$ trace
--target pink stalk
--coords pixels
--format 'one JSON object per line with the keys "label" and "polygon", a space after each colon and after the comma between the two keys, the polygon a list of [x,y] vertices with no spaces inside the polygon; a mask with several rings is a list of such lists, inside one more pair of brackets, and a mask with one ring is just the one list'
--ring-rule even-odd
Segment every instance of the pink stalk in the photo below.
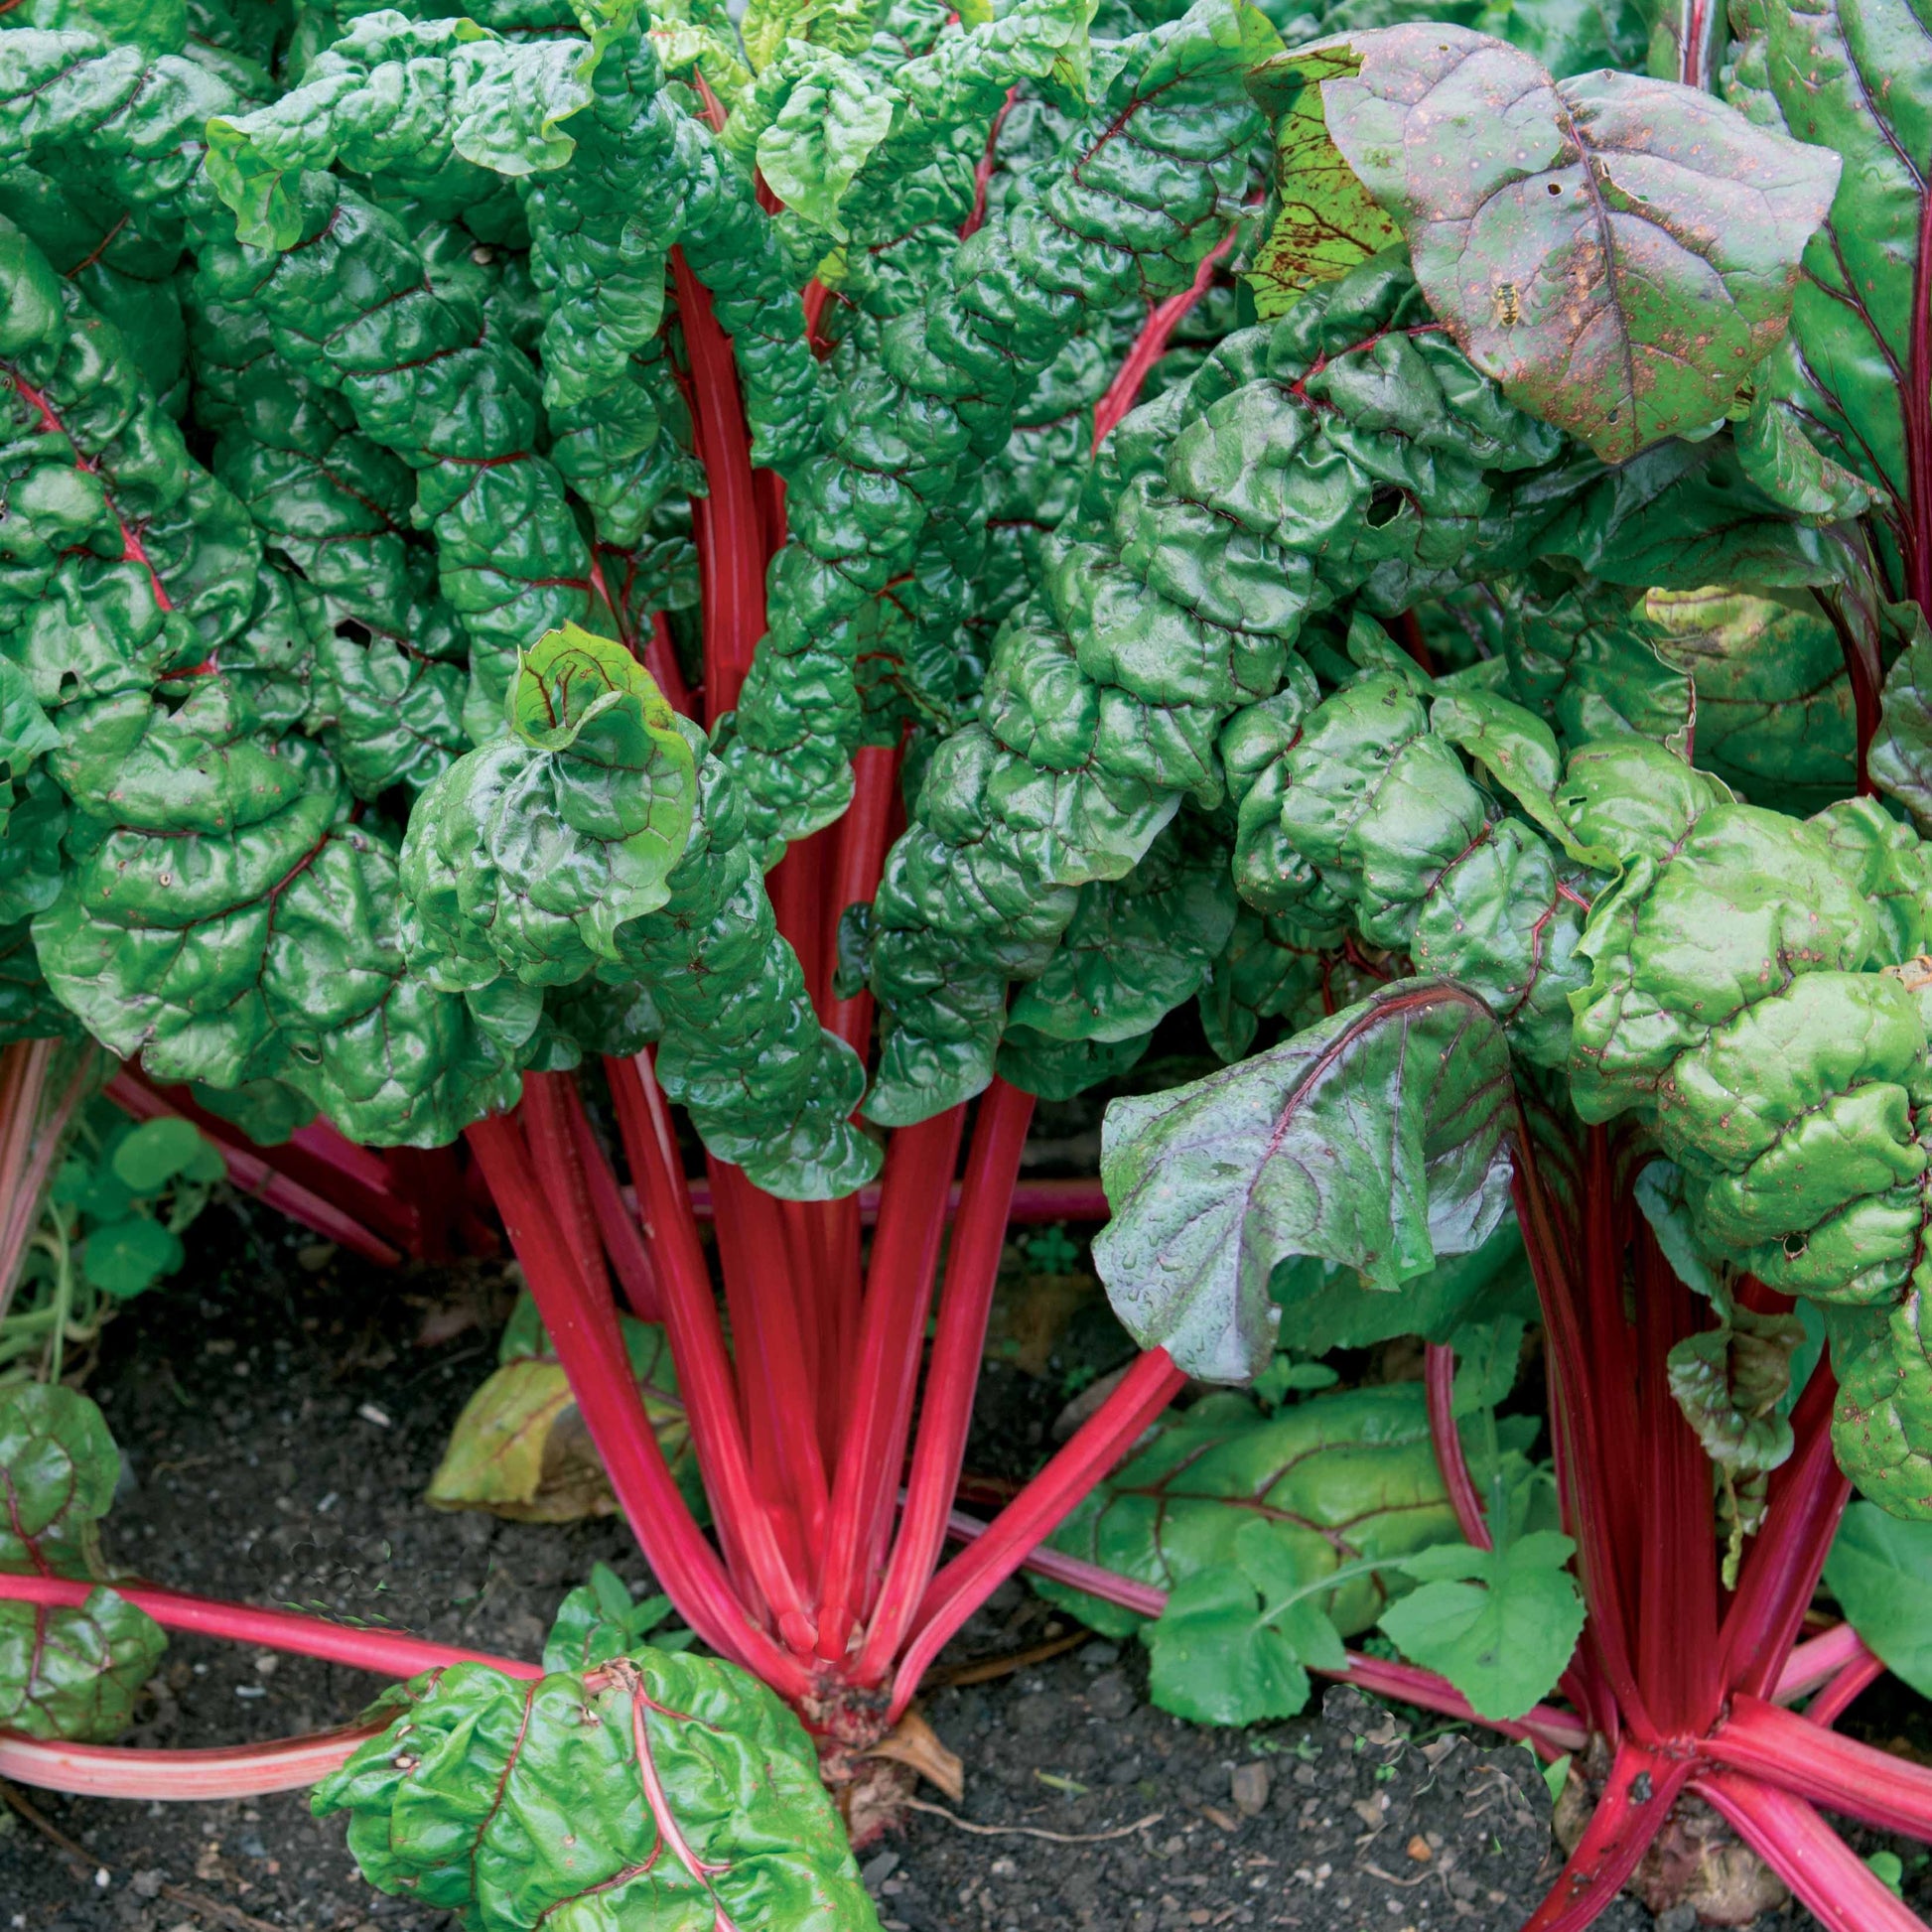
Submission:
{"label": "pink stalk", "polygon": [[1630,1630],[1602,1488],[1607,1467],[1598,1454],[1598,1416],[1592,1405],[1590,1363],[1561,1235],[1539,1176],[1527,1126],[1516,1135],[1512,1190],[1543,1312],[1553,1366],[1551,1412],[1560,1473],[1589,1613],[1586,1639],[1621,1712],[1643,1735],[1653,1731],[1631,1665]]}
{"label": "pink stalk", "polygon": [[28,1785],[81,1796],[152,1801],[200,1801],[233,1799],[312,1786],[336,1770],[367,1740],[382,1733],[383,1725],[356,1725],[271,1742],[207,1749],[150,1749],[49,1742],[0,1731],[0,1776]]}
{"label": "pink stalk", "polygon": [[1215,269],[1231,250],[1239,230],[1235,224],[1199,263],[1191,285],[1154,307],[1123,363],[1097,405],[1092,448],[1096,453],[1116,425],[1133,409],[1149,373],[1166,352],[1175,329],[1207,291]]}
{"label": "pink stalk", "polygon": [[520,1116],[523,1139],[534,1177],[571,1258],[589,1292],[600,1300],[608,1299],[611,1285],[587,1176],[580,1161],[569,1101],[575,1094],[574,1074],[531,1070],[524,1075]]}
{"label": "pink stalk", "polygon": [[1932,1842],[1932,1770],[1844,1736],[1801,1716],[1747,1694],[1732,1697],[1727,1716],[1701,1744],[1706,1756],[1724,1767],[1742,1772],[1811,1801],[1877,1826]]}
{"label": "pink stalk", "polygon": [[695,716],[693,698],[679,665],[665,613],[660,611],[652,615],[650,636],[644,647],[642,660],[645,668],[673,709],[686,716]]}
{"label": "pink stalk", "polygon": [[807,1552],[817,1546],[828,1504],[827,1480],[818,1438],[814,1390],[807,1376],[786,1230],[780,1202],[750,1183],[741,1171],[723,1162],[712,1162],[713,1181],[727,1210],[718,1228],[742,1386],[749,1391],[761,1387],[776,1474],[786,1512],[801,1533],[797,1574],[809,1574]]}
{"label": "pink stalk", "polygon": [[1161,1347],[1144,1351],[1102,1405],[1012,1501],[980,1539],[938,1573],[927,1589],[916,1614],[917,1633],[906,1650],[895,1679],[891,1715],[895,1720],[910,1702],[926,1669],[953,1635],[989,1595],[1061,1521],[1136,1443],[1147,1428],[1184,1386],[1186,1379]]}
{"label": "pink stalk", "polygon": [[1791,1889],[1828,1932],[1924,1932],[1923,1922],[1855,1854],[1809,1803],[1744,1777],[1707,1769],[1695,1779],[1692,1789],[1714,1806]]}
{"label": "pink stalk", "polygon": [[1425,1346],[1425,1381],[1430,1431],[1437,1461],[1465,1542],[1487,1551],[1494,1546],[1467,1462],[1453,1409],[1454,1356],[1452,1346],[1430,1343]]}
{"label": "pink stalk", "polygon": [[1634,1276],[1637,1295],[1640,1451],[1644,1466],[1637,1667],[1656,1722],[1672,1734],[1703,1732],[1717,1717],[1724,1691],[1717,1634],[1719,1581],[1711,1463],[1670,1391],[1668,1367],[1671,1348],[1702,1324],[1699,1306],[1664,1258],[1647,1221],[1640,1219],[1634,1233]]}
{"label": "pink stalk", "polygon": [[735,1371],[724,1341],[708,1270],[691,1210],[669,1113],[646,1054],[633,1059],[606,1057],[605,1064],[627,1160],[638,1190],[644,1232],[651,1246],[680,1389],[691,1418],[692,1439],[726,1558],[747,1607],[756,1615],[770,1600],[762,1580],[786,1575],[754,1486]]}
{"label": "pink stalk", "polygon": [[1848,1667],[1870,1655],[1856,1629],[1847,1621],[1795,1647],[1787,1660],[1774,1691],[1773,1700],[1782,1705],[1790,1705],[1824,1686]]}
{"label": "pink stalk", "polygon": [[[795,1701],[805,1693],[809,1679],[797,1662],[748,1619],[734,1595],[722,1565],[693,1522],[645,1414],[623,1348],[612,1302],[593,1293],[564,1245],[544,1197],[530,1176],[520,1137],[512,1120],[497,1114],[466,1129],[601,1458],[651,1569],[689,1625],[718,1650]],[[795,1598],[776,1607],[788,1641],[801,1620]]]}
{"label": "pink stalk", "polygon": [[[837,860],[832,872],[832,898],[826,909],[824,984],[829,988],[836,959],[837,923],[849,905],[871,900],[878,889],[891,830],[900,759],[897,748],[864,747],[853,753],[854,792],[851,805],[838,824]],[[870,993],[863,990],[852,998],[832,1001],[825,1021],[828,1027],[864,1057],[870,1037],[873,1009]]]}
{"label": "pink stalk", "polygon": [[92,1047],[82,1049],[68,1083],[50,1110],[43,1111],[47,1082],[60,1042],[47,1039],[14,1042],[0,1057],[0,1317],[11,1302],[23,1256],[41,1216],[53,1165],[92,1075]]}
{"label": "pink stalk", "polygon": [[[317,1658],[393,1678],[410,1678],[424,1671],[463,1662],[479,1663],[521,1680],[542,1675],[535,1667],[495,1655],[455,1647],[398,1632],[337,1623],[325,1617],[196,1595],[139,1583],[112,1582],[106,1586],[165,1628]],[[78,1608],[98,1585],[65,1578],[0,1574],[0,1599]]]}
{"label": "pink stalk", "polygon": [[1830,1419],[1838,1388],[1828,1361],[1820,1361],[1791,1415],[1796,1446],[1790,1459],[1772,1475],[1766,1518],[1747,1555],[1721,1635],[1725,1683],[1754,1697],[1764,1697],[1777,1684],[1794,1645],[1850,1494],[1850,1484],[1838,1468],[1830,1440]]}
{"label": "pink stalk", "polygon": [[943,1552],[950,1500],[958,1485],[1007,1222],[1006,1209],[1035,1106],[1034,1097],[996,1077],[980,1104],[967,1163],[962,1206],[948,1255],[938,1317],[904,1506],[885,1578],[853,1677],[864,1686],[884,1682]]}
{"label": "pink stalk", "polygon": [[681,248],[673,248],[670,256],[682,335],[687,354],[694,435],[707,480],[708,496],[693,499],[704,619],[705,718],[711,724],[733,708],[765,623],[765,553],[762,524],[755,492],[749,438],[731,340],[716,321],[710,294],[689,267]]}
{"label": "pink stalk", "polygon": [[1856,1700],[1885,1673],[1886,1665],[1875,1656],[1867,1654],[1848,1665],[1807,1707],[1803,1715],[1806,1722],[1828,1727],[1833,1726]]}
{"label": "pink stalk", "polygon": [[1553,1756],[1582,1750],[1587,1741],[1587,1729],[1571,1713],[1549,1706],[1535,1706],[1519,1720],[1492,1719],[1475,1712],[1464,1697],[1438,1674],[1419,1667],[1349,1652],[1347,1670],[1327,1674],[1372,1694],[1449,1715],[1539,1746],[1541,1754]]}
{"label": "pink stalk", "polygon": [[866,1566],[881,1519],[889,1520],[899,1479],[943,1225],[942,1204],[954,1170],[964,1113],[957,1106],[931,1120],[896,1131],[888,1150],[879,1222],[867,1281],[857,1370],[850,1389],[848,1423],[840,1446],[820,1568],[821,1656],[841,1662],[868,1593]]}
{"label": "pink stalk", "polygon": [[1689,1757],[1676,1758],[1626,1739],[1617,1746],[1605,1784],[1584,1833],[1553,1887],[1522,1928],[1522,1932],[1579,1932],[1600,1915],[1630,1877],[1656,1836],[1695,1765]]}
{"label": "pink stalk", "polygon": [[624,1206],[617,1178],[597,1141],[574,1081],[567,1090],[567,1104],[579,1168],[587,1182],[592,1208],[605,1252],[618,1278],[634,1317],[647,1322],[662,1322],[662,1311],[654,1269],[637,1221]]}

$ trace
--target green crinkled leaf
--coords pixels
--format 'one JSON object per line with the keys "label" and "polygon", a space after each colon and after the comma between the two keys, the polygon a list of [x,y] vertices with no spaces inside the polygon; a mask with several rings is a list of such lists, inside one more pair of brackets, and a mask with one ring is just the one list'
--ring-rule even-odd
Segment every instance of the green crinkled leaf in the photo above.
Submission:
{"label": "green crinkled leaf", "polygon": [[1740,385],[1785,333],[1800,255],[1839,184],[1836,157],[1754,124],[1711,96],[1667,82],[1607,70],[1555,82],[1531,56],[1461,28],[1422,23],[1336,38],[1360,59],[1358,72],[1322,81],[1329,136],[1374,198],[1403,224],[1422,287],[1460,345],[1514,401],[1575,434],[1607,460],[1623,460],[1665,437],[1710,425],[1731,412]]}
{"label": "green crinkled leaf", "polygon": [[[571,1590],[560,1605],[544,1649],[543,1662],[545,1672],[589,1671],[623,1655],[633,1655],[673,1611],[670,1597],[659,1593],[633,1601],[629,1587],[601,1562],[592,1566],[590,1582]],[[651,1647],[672,1652],[687,1649],[695,1636],[690,1630],[677,1630],[655,1636]]]}
{"label": "green crinkled leaf", "polygon": [[733,1665],[645,1647],[586,1672],[554,1673],[531,1685],[468,1663],[412,1680],[377,1707],[392,1722],[316,1789],[312,1804],[319,1817],[347,1812],[349,1849],[371,1884],[422,1906],[453,1912],[470,1932],[507,1932],[539,1922],[561,1927],[619,1923],[641,1932],[677,1932],[701,1924],[797,1927],[799,1932],[876,1932],[878,1923],[802,1726],[775,1697]]}
{"label": "green crinkled leaf", "polygon": [[38,1606],[20,1602],[0,1602],[0,1727],[49,1740],[103,1741],[116,1737],[129,1724],[136,1701],[166,1648],[166,1633],[147,1614],[105,1586],[100,1586],[77,1608]]}
{"label": "green crinkled leaf", "polygon": [[1643,602],[1644,617],[1660,633],[1655,648],[1665,660],[1690,674],[1696,689],[1695,750],[1697,762],[1726,780],[1748,800],[1792,808],[1795,800],[1843,795],[1854,787],[1855,703],[1839,637],[1830,621],[1806,592],[1759,597],[1724,588],[1693,591],[1652,591]]}
{"label": "green crinkled leaf", "polygon": [[303,84],[271,105],[240,116],[218,116],[208,121],[208,174],[217,192],[236,213],[241,240],[261,248],[289,248],[301,235],[301,217],[283,183],[295,171],[327,169],[334,161],[362,174],[414,159],[433,167],[443,146],[478,166],[511,178],[563,167],[576,143],[559,125],[592,103],[595,48],[574,37],[506,43],[466,18],[419,23],[387,11],[364,16],[311,67]]}
{"label": "green crinkled leaf", "polygon": [[1449,1544],[1408,1557],[1402,1566],[1420,1586],[1381,1613],[1380,1626],[1409,1660],[1446,1675],[1479,1715],[1493,1719],[1519,1718],[1553,1689],[1569,1662],[1583,1629],[1586,1606],[1567,1565],[1576,1547],[1567,1536],[1535,1530],[1492,1552]]}
{"label": "green crinkled leaf", "polygon": [[1553,733],[1528,710],[1496,694],[1472,688],[1439,697],[1430,708],[1431,730],[1462,751],[1501,787],[1523,812],[1580,864],[1603,869],[1614,867],[1614,855],[1605,848],[1579,845],[1571,835],[1554,798],[1563,767]]}
{"label": "green crinkled leaf", "polygon": [[847,233],[838,211],[848,186],[893,126],[895,102],[868,72],[840,55],[825,49],[801,50],[796,74],[774,119],[757,136],[757,164],[776,195],[805,220],[841,240]]}
{"label": "green crinkled leaf", "polygon": [[1772,500],[1799,516],[1822,523],[1849,521],[1863,514],[1881,499],[1873,486],[1807,438],[1791,405],[1783,399],[1801,381],[1790,372],[1799,351],[1788,341],[1768,358],[1768,372],[1760,379],[1748,418],[1734,430],[1734,446],[1745,476]]}
{"label": "green crinkled leaf", "polygon": [[21,1384],[0,1391],[0,1486],[4,1486],[7,1508],[0,1532],[0,1562],[17,1567],[29,1561],[29,1545],[75,1550],[110,1507],[120,1474],[120,1455],[96,1405],[64,1385]]}
{"label": "green crinkled leaf", "polygon": [[1648,739],[1688,757],[1696,720],[1696,692],[1691,678],[1660,651],[1661,635],[1638,602],[1615,590],[1590,585],[1544,597],[1526,591],[1506,598],[1503,642],[1516,692],[1555,723],[1571,749],[1625,733]]}
{"label": "green crinkled leaf", "polygon": [[1112,1101],[1103,1128],[1102,1172],[1114,1217],[1094,1245],[1094,1262],[1121,1318],[1144,1346],[1164,1346],[1185,1371],[1211,1379],[1244,1380],[1267,1364],[1278,1316],[1267,1288],[1278,1263],[1307,1254],[1356,1268],[1378,1290],[1393,1293],[1444,1256],[1476,1248],[1490,1235],[1506,1205],[1509,1166],[1504,1140],[1513,1112],[1507,1049],[1495,1018],[1471,995],[1442,982],[1398,982],[1269,1052],[1168,1094]]}
{"label": "green crinkled leaf", "polygon": [[426,959],[442,949],[457,959],[479,954],[530,984],[570,984],[601,961],[619,960],[618,928],[666,904],[672,874],[690,839],[697,794],[696,759],[654,682],[625,649],[573,625],[548,633],[520,660],[506,703],[510,737],[467,755],[427,788],[412,818],[401,861],[403,884],[423,924]]}

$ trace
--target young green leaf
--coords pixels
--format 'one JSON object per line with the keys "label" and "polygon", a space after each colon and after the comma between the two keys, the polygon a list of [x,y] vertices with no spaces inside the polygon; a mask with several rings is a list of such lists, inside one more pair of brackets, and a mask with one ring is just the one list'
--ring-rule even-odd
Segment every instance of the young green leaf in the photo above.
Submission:
{"label": "young green leaf", "polygon": [[1164,1346],[1184,1370],[1208,1379],[1243,1380],[1267,1365],[1278,1315],[1268,1290],[1276,1266],[1310,1254],[1357,1268],[1372,1287],[1389,1293],[1432,1268],[1438,1255],[1467,1252],[1486,1240],[1506,1207],[1513,1092],[1502,1029],[1479,1000],[1449,983],[1411,981],[1392,985],[1278,1048],[1171,1093],[1111,1102],[1103,1131],[1102,1173],[1114,1216],[1092,1251],[1117,1312],[1144,1346]]}
{"label": "young green leaf", "polygon": [[207,1144],[194,1124],[179,1116],[166,1116],[142,1123],[118,1142],[111,1157],[114,1174],[137,1195],[155,1194],[177,1175],[192,1172],[197,1178],[219,1177],[219,1169],[210,1176],[207,1170]]}
{"label": "young green leaf", "polygon": [[80,1248],[78,1262],[88,1282],[117,1299],[131,1298],[181,1267],[187,1253],[179,1237],[162,1223],[146,1215],[136,1214],[91,1230]]}
{"label": "young green leaf", "polygon": [[1405,1559],[1403,1567],[1420,1587],[1385,1609],[1379,1625],[1408,1659],[1447,1676],[1481,1716],[1494,1719],[1519,1718],[1552,1690],[1568,1664],[1584,1625],[1585,1606],[1568,1565],[1576,1547],[1569,1538],[1550,1531],[1534,1531],[1492,1552],[1466,1546],[1440,1546]]}
{"label": "young green leaf", "polygon": [[1145,1634],[1151,1652],[1150,1691],[1162,1708],[1201,1724],[1246,1725],[1299,1715],[1310,1697],[1309,1668],[1339,1670],[1347,1663],[1341,1638],[1291,1562],[1285,1562],[1265,1523],[1250,1521],[1236,1532],[1234,1565],[1198,1572],[1172,1589],[1166,1609]]}
{"label": "young green leaf", "polygon": [[[633,1601],[630,1590],[606,1564],[594,1564],[589,1584],[570,1590],[559,1607],[541,1659],[546,1672],[587,1672],[636,1650],[671,1612],[670,1598],[659,1593]],[[694,1632],[680,1629],[651,1640],[658,1649],[683,1650],[693,1639]]]}

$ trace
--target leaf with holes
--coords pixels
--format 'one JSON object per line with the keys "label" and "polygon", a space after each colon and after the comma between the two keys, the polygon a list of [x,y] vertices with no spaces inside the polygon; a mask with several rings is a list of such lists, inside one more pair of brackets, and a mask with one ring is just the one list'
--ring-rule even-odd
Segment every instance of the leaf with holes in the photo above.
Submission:
{"label": "leaf with holes", "polygon": [[1839,184],[1836,156],[1761,127],[1706,93],[1642,76],[1601,70],[1558,82],[1528,54],[1460,27],[1416,23],[1317,44],[1352,50],[1359,69],[1321,82],[1329,137],[1372,196],[1402,225],[1424,291],[1458,343],[1515,402],[1568,429],[1611,462],[1730,414],[1753,369],[1785,334],[1801,254]]}

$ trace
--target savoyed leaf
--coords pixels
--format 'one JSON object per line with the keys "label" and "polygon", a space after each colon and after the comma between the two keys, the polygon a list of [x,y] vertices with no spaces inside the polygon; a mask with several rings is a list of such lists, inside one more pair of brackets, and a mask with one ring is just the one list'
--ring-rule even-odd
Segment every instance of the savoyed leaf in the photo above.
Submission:
{"label": "savoyed leaf", "polygon": [[1355,1267],[1375,1289],[1393,1292],[1446,1256],[1478,1247],[1492,1232],[1507,1202],[1509,1159],[1503,1142],[1514,1111],[1507,1049],[1496,1018],[1472,995],[1444,982],[1398,982],[1269,1052],[1171,1093],[1110,1103],[1103,1132],[1102,1173],[1114,1216],[1092,1251],[1117,1312],[1144,1346],[1164,1346],[1187,1372],[1210,1379],[1243,1380],[1267,1364],[1278,1315],[1267,1287],[1278,1264],[1305,1254]]}
{"label": "savoyed leaf", "polygon": [[644,1648],[592,1669],[521,1683],[469,1663],[411,1680],[375,1708],[393,1721],[315,1790],[317,1815],[348,1812],[348,1847],[369,1882],[420,1907],[455,1912],[469,1932],[524,1932],[529,1926],[621,1926],[628,1932],[704,1932],[727,1926],[805,1932],[877,1932],[878,1920],[818,1772],[817,1753],[799,1723],[769,1692],[732,1664]]}
{"label": "savoyed leaf", "polygon": [[841,240],[847,234],[838,210],[848,186],[893,126],[894,102],[872,74],[830,50],[798,50],[797,72],[775,117],[757,138],[757,163],[773,192],[803,219]]}
{"label": "savoyed leaf", "polygon": [[[78,1609],[0,1601],[0,1725],[42,1738],[108,1739],[125,1726],[137,1696],[166,1647],[165,1633],[152,1619],[103,1585]],[[99,1577],[94,1531],[111,1502],[119,1478],[120,1455],[95,1404],[65,1386],[28,1383],[0,1390],[0,1568],[76,1577]]]}
{"label": "savoyed leaf", "polygon": [[1844,1514],[1825,1565],[1824,1580],[1848,1620],[1886,1667],[1922,1696],[1932,1696],[1932,1521],[1903,1521],[1872,1502],[1855,1500]]}
{"label": "savoyed leaf", "polygon": [[1322,81],[1328,134],[1368,191],[1404,227],[1420,283],[1459,344],[1513,400],[1574,433],[1608,460],[1623,460],[1662,438],[1715,423],[1733,410],[1740,386],[1785,332],[1800,254],[1830,204],[1840,170],[1830,150],[1800,145],[1692,88],[1608,70],[1555,82],[1530,55],[1461,28],[1419,23],[1335,39],[1359,58],[1358,71]]}
{"label": "savoyed leaf", "polygon": [[1576,1547],[1567,1536],[1536,1530],[1492,1552],[1448,1544],[1405,1559],[1404,1567],[1420,1587],[1384,1611],[1379,1624],[1408,1659],[1447,1676],[1480,1715],[1494,1719],[1518,1718],[1552,1690],[1568,1664],[1584,1625],[1585,1605],[1567,1565]]}

